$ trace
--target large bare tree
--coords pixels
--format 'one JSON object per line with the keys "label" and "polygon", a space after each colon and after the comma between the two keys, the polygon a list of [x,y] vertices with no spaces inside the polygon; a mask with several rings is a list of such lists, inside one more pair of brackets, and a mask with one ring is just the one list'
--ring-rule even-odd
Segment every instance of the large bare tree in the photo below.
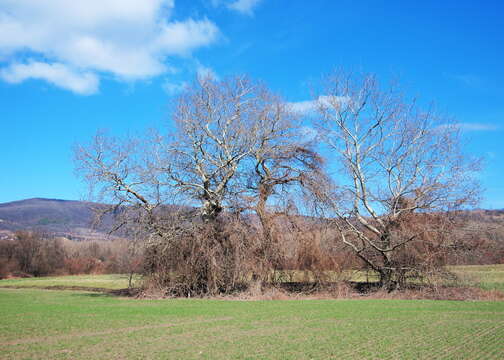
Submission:
{"label": "large bare tree", "polygon": [[77,171],[88,183],[94,198],[116,204],[144,209],[147,214],[153,215],[160,206],[177,202],[187,205],[200,206],[202,218],[205,222],[215,220],[233,194],[240,164],[250,156],[256,140],[254,129],[258,106],[258,95],[262,90],[262,85],[254,83],[245,77],[235,77],[220,82],[210,78],[199,78],[176,99],[172,117],[174,129],[165,134],[153,131],[142,138],[125,139],[121,140],[98,133],[91,143],[85,146],[78,146],[76,150]]}
{"label": "large bare tree", "polygon": [[222,211],[227,201],[235,195],[234,190],[239,167],[250,154],[256,140],[254,129],[260,105],[260,96],[262,92],[262,85],[252,82],[243,75],[222,81],[217,81],[211,78],[199,78],[194,85],[178,98],[173,116],[176,127],[175,141],[171,143],[168,152],[170,161],[165,169],[175,188],[192,198],[201,202],[202,216],[205,221],[213,221]]}
{"label": "large bare tree", "polygon": [[338,228],[340,240],[350,248],[369,267],[378,273],[382,284],[389,289],[402,285],[408,276],[418,276],[427,265],[427,254],[444,249],[440,240],[446,240],[447,222],[451,211],[474,203],[478,196],[478,186],[473,176],[479,165],[462,153],[460,132],[457,126],[436,115],[433,110],[421,110],[414,100],[407,100],[394,85],[384,88],[380,87],[375,77],[371,75],[336,73],[326,79],[323,96],[318,97],[320,135],[326,147],[324,151],[332,168],[337,185],[325,193],[325,199],[335,217],[334,225]]}
{"label": "large bare tree", "polygon": [[[91,190],[101,200],[116,205],[112,208],[119,216],[118,228],[124,225],[133,226],[136,234],[143,234],[152,240],[147,254],[153,273],[162,268],[170,284],[176,276],[177,286],[185,291],[217,292],[223,289],[232,289],[233,285],[251,273],[249,269],[239,268],[245,263],[253,267],[258,260],[245,255],[253,248],[253,230],[246,225],[221,221],[222,215],[236,209],[236,205],[246,198],[255,200],[256,206],[246,205],[247,210],[256,210],[263,223],[264,234],[271,233],[266,208],[268,201],[278,188],[307,180],[306,171],[316,169],[319,159],[307,144],[299,143],[299,125],[295,116],[282,101],[261,84],[241,75],[220,81],[210,78],[199,78],[176,99],[172,115],[173,129],[167,134],[153,132],[142,138],[122,141],[99,134],[89,145],[77,147],[78,172],[89,182]],[[199,219],[193,216],[192,206],[199,208]],[[182,205],[177,212],[170,205]]]}

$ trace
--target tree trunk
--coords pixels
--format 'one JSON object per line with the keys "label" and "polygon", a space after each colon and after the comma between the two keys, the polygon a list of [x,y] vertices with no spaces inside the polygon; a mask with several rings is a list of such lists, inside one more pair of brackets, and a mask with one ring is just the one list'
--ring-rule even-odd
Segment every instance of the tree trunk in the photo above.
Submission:
{"label": "tree trunk", "polygon": [[382,288],[387,290],[388,292],[392,291],[396,288],[396,284],[394,280],[393,279],[393,271],[390,269],[381,269],[379,273],[380,275],[380,283]]}
{"label": "tree trunk", "polygon": [[216,201],[206,200],[203,205],[202,210],[202,215],[201,215],[203,222],[208,223],[212,223],[216,221],[217,217],[222,211],[223,210],[221,205],[217,202]]}
{"label": "tree trunk", "polygon": [[267,200],[271,193],[272,189],[269,185],[261,184],[259,187],[259,198],[255,209],[260,221],[262,229],[262,235],[260,247],[260,253],[257,264],[258,268],[253,275],[254,281],[259,282],[261,287],[267,280],[269,274],[270,268],[272,265],[273,249],[272,224],[271,219],[267,212],[266,207]]}

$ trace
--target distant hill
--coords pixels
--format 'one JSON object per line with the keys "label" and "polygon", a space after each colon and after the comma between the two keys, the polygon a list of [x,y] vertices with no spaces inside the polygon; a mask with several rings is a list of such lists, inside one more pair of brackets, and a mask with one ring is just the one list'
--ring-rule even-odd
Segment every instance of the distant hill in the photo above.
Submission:
{"label": "distant hill", "polygon": [[[107,206],[99,203],[81,201],[38,198],[29,199],[5,203],[0,203],[0,239],[12,237],[14,232],[20,230],[36,230],[53,235],[79,241],[88,240],[108,239],[116,237],[108,234],[113,222],[111,217],[105,219],[103,223],[98,226],[93,226],[93,209]],[[468,220],[486,229],[490,222],[494,228],[504,226],[504,210],[492,210],[476,209],[469,211],[463,211],[459,213]],[[166,206],[167,211],[173,210],[172,206]]]}
{"label": "distant hill", "polygon": [[37,230],[57,236],[61,236],[74,240],[92,240],[109,238],[108,233],[111,221],[108,221],[96,228],[92,225],[93,221],[93,208],[106,206],[106,205],[89,202],[54,199],[35,198],[24,200],[5,203],[0,203],[0,238],[10,237],[13,232],[20,230]]}

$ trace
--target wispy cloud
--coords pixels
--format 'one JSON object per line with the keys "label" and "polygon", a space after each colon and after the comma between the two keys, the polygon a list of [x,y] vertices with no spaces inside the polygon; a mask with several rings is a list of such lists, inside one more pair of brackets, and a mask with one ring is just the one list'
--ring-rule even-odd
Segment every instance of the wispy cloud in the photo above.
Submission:
{"label": "wispy cloud", "polygon": [[474,74],[470,74],[469,73],[465,74],[453,74],[447,75],[447,76],[468,87],[476,88],[480,88],[484,85],[484,81],[482,77]]}
{"label": "wispy cloud", "polygon": [[330,106],[346,104],[351,100],[345,96],[333,96],[321,95],[315,100],[311,100],[295,102],[289,102],[288,104],[292,111],[302,114],[309,114],[314,112],[320,105],[325,106]]}
{"label": "wispy cloud", "polygon": [[486,157],[489,159],[495,159],[497,157],[496,153],[492,151],[488,151],[487,153],[486,151]]}
{"label": "wispy cloud", "polygon": [[50,64],[42,62],[31,61],[25,64],[21,63],[12,63],[6,68],[0,70],[0,78],[9,83],[19,83],[29,79],[41,79],[60,87],[82,95],[89,95],[98,91],[99,81],[98,77],[94,73],[79,71],[63,64],[57,63]]}
{"label": "wispy cloud", "polygon": [[460,122],[462,123],[457,123],[442,125],[439,126],[439,128],[455,127],[463,131],[496,131],[501,129],[498,125],[487,123],[481,123],[475,122],[471,123],[467,122]]}
{"label": "wispy cloud", "polygon": [[210,78],[215,80],[219,80],[220,79],[216,72],[211,68],[203,65],[198,62],[197,69],[197,76],[200,78]]}
{"label": "wispy cloud", "polygon": [[456,126],[462,130],[469,131],[494,131],[499,130],[499,126],[498,126],[494,124],[482,123],[456,123],[455,126]]}
{"label": "wispy cloud", "polygon": [[254,12],[255,7],[263,0],[237,0],[227,5],[228,8],[236,11],[243,14],[251,16],[255,13]]}
{"label": "wispy cloud", "polygon": [[253,45],[253,43],[251,42],[246,42],[238,47],[233,53],[233,56],[237,57],[242,55],[248,51]]}
{"label": "wispy cloud", "polygon": [[169,95],[172,96],[177,95],[184,91],[188,86],[188,82],[184,81],[179,81],[179,82],[167,80],[163,83],[162,87],[165,92]]}
{"label": "wispy cloud", "polygon": [[[85,94],[98,90],[99,78],[103,73],[112,75],[118,80],[136,80],[150,78],[170,71],[169,58],[178,57],[186,57],[199,48],[210,45],[219,38],[219,30],[215,24],[206,18],[177,21],[169,20],[175,4],[173,0],[93,0],[69,2],[65,0],[1,0],[0,5],[0,52],[8,64],[3,77],[6,81],[19,82],[29,78],[37,78],[49,81],[60,87]],[[65,85],[64,77],[73,79],[73,85]],[[18,54],[29,60],[20,61]]]}
{"label": "wispy cloud", "polygon": [[317,107],[317,101],[313,100],[306,100],[308,101],[290,102],[287,104],[289,105],[291,110],[298,113],[306,114],[315,111]]}

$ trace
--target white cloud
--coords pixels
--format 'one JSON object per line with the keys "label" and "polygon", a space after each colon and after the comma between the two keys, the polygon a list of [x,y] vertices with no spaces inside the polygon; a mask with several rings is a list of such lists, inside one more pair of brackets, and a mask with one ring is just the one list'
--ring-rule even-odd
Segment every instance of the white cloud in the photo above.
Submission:
{"label": "white cloud", "polygon": [[200,78],[210,78],[214,80],[218,80],[220,79],[216,72],[211,68],[209,67],[207,67],[198,63],[197,70],[197,76]]}
{"label": "white cloud", "polygon": [[463,130],[468,131],[494,131],[499,129],[499,127],[493,124],[481,123],[457,123],[453,125]]}
{"label": "white cloud", "polygon": [[442,129],[451,128],[457,128],[463,131],[496,131],[500,129],[500,127],[494,124],[484,123],[469,123],[466,122],[462,123],[455,123],[439,125],[438,128]]}
{"label": "white cloud", "polygon": [[315,100],[311,100],[296,102],[289,102],[288,104],[292,111],[302,114],[309,114],[314,112],[320,105],[325,106],[333,106],[337,104],[340,105],[349,103],[349,98],[344,96],[333,96],[321,95]]}
{"label": "white cloud", "polygon": [[168,54],[187,55],[193,50],[200,47],[205,46],[213,42],[216,38],[218,33],[218,29],[212,22],[207,19],[197,21],[190,19],[184,22],[175,22],[162,25],[159,35],[152,44],[152,50],[164,52]]}
{"label": "white cloud", "polygon": [[225,0],[210,0],[210,4],[214,7],[218,7],[222,5],[222,2]]}
{"label": "white cloud", "polygon": [[94,93],[98,90],[99,80],[97,76],[90,72],[86,72],[76,71],[61,63],[56,63],[50,64],[42,62],[30,62],[25,64],[21,63],[14,63],[6,68],[0,70],[0,78],[7,82],[16,84],[24,81],[28,79],[40,79],[45,80],[55,85],[60,87],[82,95],[89,95]]}
{"label": "white cloud", "polygon": [[253,15],[254,8],[259,4],[261,0],[237,0],[227,5],[228,8],[250,16]]}
{"label": "white cloud", "polygon": [[292,102],[288,103],[292,111],[304,114],[312,112],[317,109],[317,101],[313,100],[313,101],[309,100],[308,101]]}
{"label": "white cloud", "polygon": [[187,56],[197,49],[211,44],[217,40],[219,33],[217,26],[208,19],[177,21],[170,21],[170,16],[174,6],[174,0],[90,0],[82,1],[52,0],[1,0],[0,5],[0,54],[7,54],[12,61],[18,53],[28,54],[34,58],[50,59],[45,62],[61,64],[71,69],[79,69],[81,73],[98,72],[109,73],[122,80],[136,80],[156,76],[170,70],[169,58],[175,56]]}
{"label": "white cloud", "polygon": [[163,87],[163,88],[167,94],[172,96],[178,94],[182,92],[188,87],[188,83],[186,81],[174,82],[168,80],[164,82]]}

